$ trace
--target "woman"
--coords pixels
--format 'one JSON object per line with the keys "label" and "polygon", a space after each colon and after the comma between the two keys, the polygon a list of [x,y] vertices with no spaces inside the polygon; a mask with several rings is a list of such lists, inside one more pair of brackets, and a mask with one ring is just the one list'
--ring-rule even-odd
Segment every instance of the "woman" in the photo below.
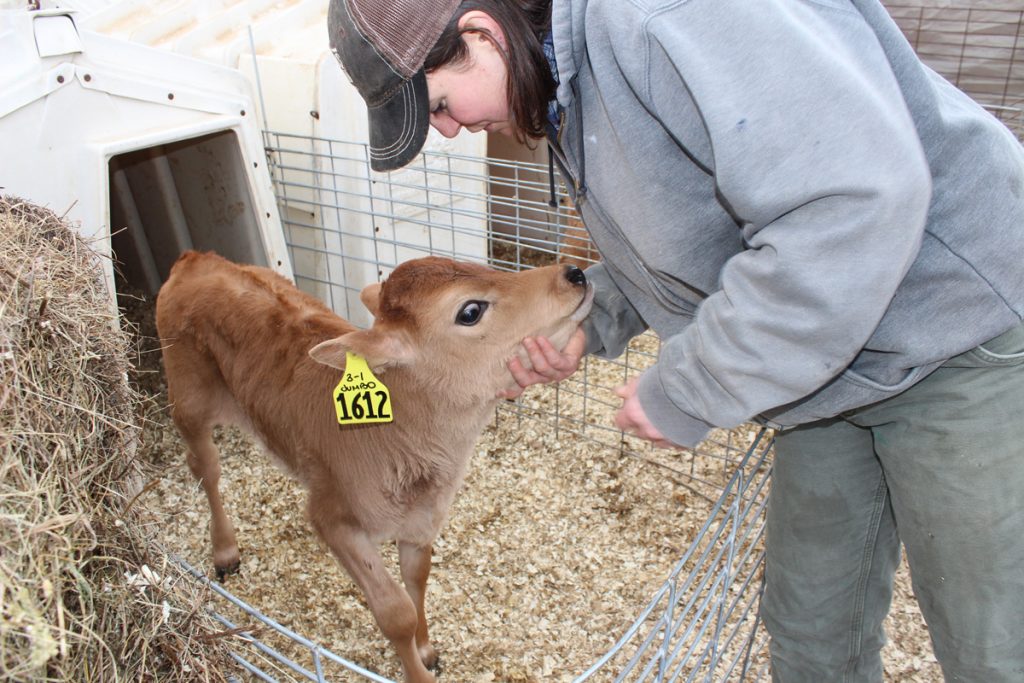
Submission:
{"label": "woman", "polygon": [[545,136],[603,261],[586,271],[597,292],[595,308],[574,344],[561,355],[542,339],[524,341],[536,369],[509,364],[520,385],[562,379],[576,369],[583,352],[616,357],[632,337],[650,327],[663,339],[658,363],[622,389],[618,426],[661,445],[694,446],[712,429],[758,419],[779,428],[769,512],[764,616],[769,632],[775,681],[881,681],[883,628],[902,540],[935,650],[948,681],[1024,681],[1024,336],[1024,152],[1003,125],[922,64],[878,0],[555,0],[512,3],[499,0],[332,0],[329,24],[332,47],[368,104],[374,169],[397,169],[420,152],[429,124],[450,137],[462,128],[507,133],[526,140]]}

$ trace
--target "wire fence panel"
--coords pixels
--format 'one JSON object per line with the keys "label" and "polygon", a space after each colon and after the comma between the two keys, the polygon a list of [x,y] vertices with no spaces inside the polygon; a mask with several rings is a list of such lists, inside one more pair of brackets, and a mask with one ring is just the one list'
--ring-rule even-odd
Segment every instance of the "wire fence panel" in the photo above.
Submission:
{"label": "wire fence panel", "polygon": [[1017,0],[1005,0],[1005,2],[942,4],[923,2],[884,2],[888,11],[923,61],[997,116],[1020,138],[1024,138],[1024,11]]}
{"label": "wire fence panel", "polygon": [[[764,512],[770,475],[772,444],[771,432],[760,429],[737,461],[727,461],[733,473],[713,505],[704,526],[647,606],[638,606],[638,615],[610,650],[573,681],[697,681],[768,681],[767,636],[760,624],[757,611],[763,585],[763,558]],[[233,639],[233,658],[253,680],[278,681],[313,681],[368,680],[386,683],[394,682],[339,655],[261,613],[256,607],[244,602],[180,558],[174,559],[219,596],[215,615]],[[306,657],[301,659],[294,654],[297,644]]]}

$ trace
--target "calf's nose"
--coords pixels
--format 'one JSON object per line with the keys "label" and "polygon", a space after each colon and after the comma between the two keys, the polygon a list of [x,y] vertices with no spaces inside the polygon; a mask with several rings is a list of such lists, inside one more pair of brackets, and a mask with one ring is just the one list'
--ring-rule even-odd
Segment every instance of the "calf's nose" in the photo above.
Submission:
{"label": "calf's nose", "polygon": [[586,285],[586,277],[583,270],[578,267],[573,265],[568,265],[565,271],[565,277],[571,284],[582,286]]}

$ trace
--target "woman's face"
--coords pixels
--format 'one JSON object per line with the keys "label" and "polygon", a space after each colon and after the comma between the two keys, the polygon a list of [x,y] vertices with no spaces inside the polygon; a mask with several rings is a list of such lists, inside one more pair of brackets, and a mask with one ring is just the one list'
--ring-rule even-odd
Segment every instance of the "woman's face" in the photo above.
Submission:
{"label": "woman's face", "polygon": [[[447,138],[455,137],[463,127],[473,132],[484,130],[514,135],[510,120],[506,86],[507,68],[497,46],[486,36],[476,32],[463,34],[470,53],[464,62],[443,66],[426,74],[430,103],[430,124]],[[480,14],[489,19],[487,14],[469,12],[461,20],[474,28],[474,14]],[[500,29],[486,26],[499,41],[503,39]]]}

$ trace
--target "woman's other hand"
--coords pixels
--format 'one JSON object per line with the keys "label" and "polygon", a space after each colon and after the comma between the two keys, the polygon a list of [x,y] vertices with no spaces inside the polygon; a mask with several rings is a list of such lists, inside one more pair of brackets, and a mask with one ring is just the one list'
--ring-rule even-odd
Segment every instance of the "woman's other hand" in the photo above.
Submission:
{"label": "woman's other hand", "polygon": [[639,377],[634,377],[625,385],[618,387],[615,391],[616,395],[623,399],[623,405],[615,415],[614,422],[617,427],[628,434],[650,441],[656,446],[663,448],[681,448],[676,444],[668,441],[664,436],[650,421],[647,417],[636,394]]}

